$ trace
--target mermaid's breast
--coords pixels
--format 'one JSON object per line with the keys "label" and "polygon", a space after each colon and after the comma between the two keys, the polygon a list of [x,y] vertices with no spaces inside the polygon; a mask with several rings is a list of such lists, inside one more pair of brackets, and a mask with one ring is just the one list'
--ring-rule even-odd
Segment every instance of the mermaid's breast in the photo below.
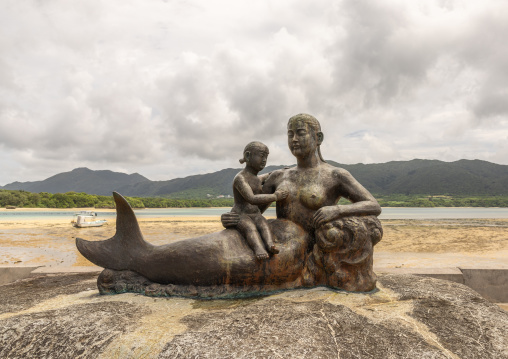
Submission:
{"label": "mermaid's breast", "polygon": [[307,208],[311,210],[317,210],[323,206],[327,198],[325,189],[320,185],[310,183],[301,187],[298,192],[298,199],[301,204]]}

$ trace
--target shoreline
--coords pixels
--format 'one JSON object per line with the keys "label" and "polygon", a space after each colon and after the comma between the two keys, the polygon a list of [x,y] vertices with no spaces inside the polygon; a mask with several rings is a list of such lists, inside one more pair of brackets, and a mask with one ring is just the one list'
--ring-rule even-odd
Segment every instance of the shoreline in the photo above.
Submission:
{"label": "shoreline", "polygon": [[[508,228],[508,218],[424,218],[420,219],[406,218],[392,218],[386,219],[380,218],[383,227],[409,227],[413,226],[428,227],[442,226],[445,227],[455,226],[464,227],[504,227]],[[43,227],[60,228],[71,228],[72,217],[66,218],[20,218],[0,220],[0,229],[45,228]],[[219,215],[202,216],[200,215],[179,215],[173,215],[149,217],[137,216],[138,223],[157,223],[202,222],[214,222],[221,223]],[[99,218],[107,221],[105,226],[111,226],[116,224],[116,217],[110,218]],[[276,219],[276,215],[266,215],[265,219]],[[103,227],[94,227],[98,229]]]}
{"label": "shoreline", "polygon": [[[103,208],[85,207],[63,208],[50,208],[28,207],[17,207],[13,209],[8,209],[4,207],[0,207],[0,212],[10,212],[21,211],[34,212],[47,211],[52,212],[63,211],[74,212],[83,211],[106,212],[116,212],[116,208]],[[508,207],[497,207],[493,206],[489,207],[475,207],[471,206],[449,207],[442,206],[432,207],[401,207],[393,206],[387,207],[385,206],[380,208],[401,209],[446,209],[450,210],[455,209],[508,209]],[[231,208],[231,206],[226,206],[222,207],[175,207],[153,208],[149,207],[141,208],[133,208],[133,210],[158,210],[179,209],[177,210],[187,209],[191,210],[196,209],[212,209]],[[272,206],[268,208],[276,208]]]}

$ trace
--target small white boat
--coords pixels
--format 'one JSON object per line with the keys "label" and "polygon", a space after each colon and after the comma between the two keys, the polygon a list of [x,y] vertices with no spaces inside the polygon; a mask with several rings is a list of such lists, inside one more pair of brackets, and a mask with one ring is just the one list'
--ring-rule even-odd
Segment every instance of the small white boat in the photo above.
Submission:
{"label": "small white boat", "polygon": [[74,214],[76,218],[70,223],[72,223],[74,227],[80,228],[89,227],[99,227],[103,225],[108,222],[105,220],[98,220],[96,219],[97,213],[90,211],[82,211]]}

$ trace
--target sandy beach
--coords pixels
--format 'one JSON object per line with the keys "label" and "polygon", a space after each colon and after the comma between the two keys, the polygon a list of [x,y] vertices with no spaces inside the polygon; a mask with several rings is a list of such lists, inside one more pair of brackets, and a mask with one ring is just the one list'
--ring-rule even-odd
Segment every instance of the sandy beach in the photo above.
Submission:
{"label": "sandy beach", "polygon": [[[508,219],[474,219],[446,220],[383,220],[384,238],[375,248],[375,268],[390,268],[405,267],[409,268],[426,267],[440,268],[444,267],[471,266],[490,267],[500,265],[508,265]],[[79,237],[91,240],[103,240],[115,235],[115,220],[109,220],[106,226],[95,228],[75,228],[71,226],[70,220],[47,219],[43,220],[23,219],[0,222],[0,265],[29,265],[50,267],[63,266],[92,266],[89,262],[78,253],[74,244],[75,238]],[[179,217],[139,218],[139,223],[146,240],[154,244],[163,244],[222,230],[219,217]]]}
{"label": "sandy beach", "polygon": [[110,212],[114,213],[116,209],[103,209],[91,207],[77,208],[73,208],[69,209],[67,208],[21,208],[9,209],[1,207],[0,212],[15,212],[19,211],[28,212],[66,212],[73,213],[82,211],[105,212]]}

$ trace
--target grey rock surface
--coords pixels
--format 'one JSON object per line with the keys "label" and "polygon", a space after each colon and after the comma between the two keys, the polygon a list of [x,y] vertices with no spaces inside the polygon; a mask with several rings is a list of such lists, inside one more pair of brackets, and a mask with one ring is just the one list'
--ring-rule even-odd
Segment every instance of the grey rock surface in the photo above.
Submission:
{"label": "grey rock surface", "polygon": [[368,294],[341,292],[323,288],[287,291],[260,298],[231,300],[197,300],[182,298],[152,298],[134,294],[100,296],[95,286],[96,273],[77,274],[59,274],[35,277],[0,287],[0,358],[320,358],[508,358],[508,313],[484,299],[478,294],[464,285],[437,279],[404,275],[380,275],[376,292]]}

